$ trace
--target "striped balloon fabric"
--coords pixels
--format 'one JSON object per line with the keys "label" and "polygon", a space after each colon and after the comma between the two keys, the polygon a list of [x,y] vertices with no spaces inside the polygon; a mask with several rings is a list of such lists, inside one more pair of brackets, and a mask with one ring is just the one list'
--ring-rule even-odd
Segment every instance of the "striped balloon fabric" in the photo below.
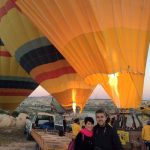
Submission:
{"label": "striped balloon fabric", "polygon": [[105,85],[107,91],[119,108],[135,108],[140,106],[142,97],[146,63],[148,50],[150,39],[150,0],[29,0],[31,1],[24,0],[13,0],[21,10],[45,35],[58,49],[80,75],[89,83],[94,85],[102,82],[99,77],[104,73],[104,74],[108,75],[107,80],[108,85]]}
{"label": "striped balloon fabric", "polygon": [[29,95],[30,95],[33,90],[39,85],[33,81],[29,76],[16,61],[14,57],[11,56],[11,55],[4,46],[3,42],[0,39],[0,108],[8,110],[12,110],[16,109],[21,102]]}
{"label": "striped balloon fabric", "polygon": [[0,25],[0,34],[4,42],[8,48],[11,55],[15,57],[20,65],[30,74],[33,79],[45,88],[48,92],[52,94],[63,107],[68,108],[72,107],[73,103],[77,106],[82,110],[85,104],[93,90],[93,86],[90,86],[85,83],[83,78],[81,78],[54,46],[48,41],[30,21],[30,20],[23,15],[15,4],[11,1],[2,0],[0,3],[0,16],[1,20]]}

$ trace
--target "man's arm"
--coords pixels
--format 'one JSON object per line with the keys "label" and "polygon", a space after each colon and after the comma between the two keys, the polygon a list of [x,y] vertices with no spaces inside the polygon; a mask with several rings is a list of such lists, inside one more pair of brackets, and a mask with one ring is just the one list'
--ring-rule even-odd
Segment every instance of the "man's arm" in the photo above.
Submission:
{"label": "man's arm", "polygon": [[123,150],[123,148],[119,137],[117,133],[117,131],[112,128],[112,132],[113,144],[115,150]]}

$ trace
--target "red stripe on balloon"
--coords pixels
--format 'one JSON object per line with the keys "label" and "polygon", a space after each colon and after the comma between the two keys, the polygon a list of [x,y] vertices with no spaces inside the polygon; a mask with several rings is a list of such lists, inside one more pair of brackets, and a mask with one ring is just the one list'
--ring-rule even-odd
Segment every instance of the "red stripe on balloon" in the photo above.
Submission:
{"label": "red stripe on balloon", "polygon": [[11,91],[11,88],[10,91],[0,91],[0,96],[26,96],[30,95],[33,90],[23,91]]}
{"label": "red stripe on balloon", "polygon": [[10,53],[7,51],[0,51],[0,56],[9,57],[11,57]]}
{"label": "red stripe on balloon", "polygon": [[15,0],[11,1],[13,0],[8,0],[5,5],[1,8],[0,9],[0,18],[2,18],[5,14],[6,16],[7,12],[13,8],[18,8],[16,9],[20,10],[16,4],[15,5]]}
{"label": "red stripe on balloon", "polygon": [[76,73],[74,69],[70,66],[71,67],[65,67],[55,70],[47,72],[44,72],[36,76],[35,80],[39,83],[41,83],[43,81],[50,79],[56,78],[66,74],[69,74]]}

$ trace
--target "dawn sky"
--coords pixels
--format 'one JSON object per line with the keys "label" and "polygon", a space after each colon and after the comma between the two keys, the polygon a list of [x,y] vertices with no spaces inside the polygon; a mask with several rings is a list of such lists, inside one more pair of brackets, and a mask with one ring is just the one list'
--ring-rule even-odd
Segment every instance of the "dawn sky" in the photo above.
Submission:
{"label": "dawn sky", "polygon": [[[146,100],[150,100],[150,48],[149,46],[149,50],[147,62],[145,76],[144,86],[143,93],[143,99]],[[109,98],[106,93],[101,86],[98,85],[95,89],[90,97],[90,98],[97,99]],[[46,96],[50,94],[40,86],[29,96]]]}

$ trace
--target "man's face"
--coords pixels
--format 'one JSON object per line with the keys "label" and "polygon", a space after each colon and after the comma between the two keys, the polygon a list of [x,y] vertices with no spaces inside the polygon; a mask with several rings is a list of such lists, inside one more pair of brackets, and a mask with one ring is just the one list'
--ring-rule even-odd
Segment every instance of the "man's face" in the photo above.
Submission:
{"label": "man's face", "polygon": [[96,116],[96,120],[99,125],[102,126],[104,125],[107,119],[106,115],[103,113],[97,113]]}

